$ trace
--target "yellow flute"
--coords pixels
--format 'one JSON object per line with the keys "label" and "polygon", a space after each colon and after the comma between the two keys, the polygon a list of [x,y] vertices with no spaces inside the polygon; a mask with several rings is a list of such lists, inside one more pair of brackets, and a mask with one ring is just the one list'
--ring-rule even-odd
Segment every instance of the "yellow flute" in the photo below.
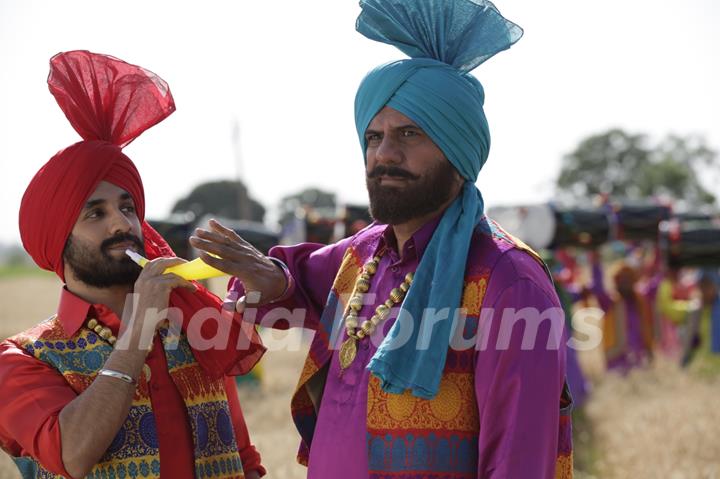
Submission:
{"label": "yellow flute", "polygon": [[[164,274],[171,273],[175,274],[187,280],[197,280],[206,279],[214,277],[225,276],[225,273],[207,264],[201,258],[197,258],[192,261],[168,268],[164,272]],[[130,249],[126,249],[125,253],[136,263],[143,268],[147,264],[149,260],[141,255]]]}

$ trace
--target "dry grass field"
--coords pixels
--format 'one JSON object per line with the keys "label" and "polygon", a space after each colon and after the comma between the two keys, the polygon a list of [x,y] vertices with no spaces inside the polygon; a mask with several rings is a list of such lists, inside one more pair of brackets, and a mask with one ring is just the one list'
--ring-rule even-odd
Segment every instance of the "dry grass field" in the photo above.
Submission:
{"label": "dry grass field", "polygon": [[[660,360],[650,369],[634,372],[626,378],[603,375],[598,354],[591,352],[583,355],[581,361],[595,383],[593,394],[577,424],[576,452],[582,463],[577,475],[581,478],[613,479],[617,478],[720,479],[720,379],[684,373],[668,362]],[[301,368],[307,345],[298,332],[285,333],[264,331],[265,341],[288,340],[304,346],[298,351],[270,351],[263,360],[264,376],[262,386],[241,389],[240,396],[251,435],[272,478],[291,479],[304,477],[305,469],[294,462],[298,438],[289,415],[289,399]],[[0,338],[5,338],[51,315],[55,309],[60,285],[52,275],[32,275],[10,278],[0,278]],[[15,479],[20,478],[8,456],[0,452],[0,479]]]}
{"label": "dry grass field", "polygon": [[577,424],[576,433],[576,453],[583,459],[583,469],[576,475],[581,479],[595,478],[600,479],[652,478],[673,479],[716,479],[720,477],[720,375],[708,376],[680,370],[674,363],[658,357],[651,368],[631,372],[627,377],[600,374],[598,354],[591,353],[580,357],[583,367],[591,372],[594,388]]}

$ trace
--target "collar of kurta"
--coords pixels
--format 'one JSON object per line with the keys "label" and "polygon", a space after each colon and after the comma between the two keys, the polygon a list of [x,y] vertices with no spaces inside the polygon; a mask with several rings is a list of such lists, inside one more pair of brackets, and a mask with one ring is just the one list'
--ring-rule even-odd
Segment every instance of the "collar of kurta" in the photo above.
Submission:
{"label": "collar of kurta", "polygon": [[380,237],[376,248],[376,252],[385,247],[389,248],[399,257],[406,259],[412,254],[410,250],[414,250],[414,255],[420,260],[432,236],[440,221],[441,215],[427,222],[422,226],[408,239],[403,248],[403,252],[397,251],[397,240],[393,229],[391,225],[387,226]]}
{"label": "collar of kurta", "polygon": [[116,335],[119,327],[119,320],[113,311],[103,304],[91,304],[63,287],[61,293],[57,313],[58,320],[62,326],[65,333],[68,337],[74,336],[83,326],[88,318],[93,317],[105,325],[111,328]]}

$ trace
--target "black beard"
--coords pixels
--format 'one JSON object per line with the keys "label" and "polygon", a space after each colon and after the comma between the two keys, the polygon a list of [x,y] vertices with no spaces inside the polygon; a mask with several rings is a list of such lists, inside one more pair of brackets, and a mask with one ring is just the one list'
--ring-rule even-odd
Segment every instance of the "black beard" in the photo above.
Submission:
{"label": "black beard", "polygon": [[123,233],[104,240],[98,251],[94,251],[92,247],[72,239],[72,234],[67,241],[63,253],[63,259],[70,268],[75,278],[91,287],[104,288],[133,285],[137,279],[142,269],[128,257],[117,259],[108,254],[107,249],[118,243],[132,241],[140,254],[145,255],[144,246],[140,238],[128,233]]}
{"label": "black beard", "polygon": [[[370,208],[370,213],[373,219],[381,223],[392,225],[403,224],[413,219],[425,216],[436,211],[451,199],[457,172],[448,161],[444,160],[439,162],[437,167],[428,171],[423,176],[415,176],[405,170],[395,167],[378,166],[366,176],[366,184],[369,196]],[[403,188],[390,187],[382,185],[378,177],[382,175],[386,175],[404,178],[408,178],[408,184]]]}

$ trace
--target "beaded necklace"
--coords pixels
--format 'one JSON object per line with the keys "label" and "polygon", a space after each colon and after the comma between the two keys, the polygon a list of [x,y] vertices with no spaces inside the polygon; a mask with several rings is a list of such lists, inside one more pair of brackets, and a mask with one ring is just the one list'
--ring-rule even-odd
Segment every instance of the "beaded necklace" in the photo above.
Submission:
{"label": "beaded necklace", "polygon": [[86,325],[88,329],[93,330],[99,337],[107,342],[114,347],[117,339],[112,333],[111,329],[101,324],[98,320],[93,318],[89,320]]}
{"label": "beaded necklace", "polygon": [[368,262],[363,266],[363,270],[356,282],[348,306],[344,321],[345,325],[347,338],[342,344],[339,351],[339,359],[341,372],[351,365],[357,354],[357,342],[373,334],[377,326],[388,318],[393,307],[402,302],[413,281],[414,273],[408,273],[401,284],[397,287],[392,289],[387,300],[378,306],[369,320],[364,320],[358,330],[358,314],[363,306],[363,295],[370,289],[372,277],[376,274],[381,258],[387,249],[383,248]]}

